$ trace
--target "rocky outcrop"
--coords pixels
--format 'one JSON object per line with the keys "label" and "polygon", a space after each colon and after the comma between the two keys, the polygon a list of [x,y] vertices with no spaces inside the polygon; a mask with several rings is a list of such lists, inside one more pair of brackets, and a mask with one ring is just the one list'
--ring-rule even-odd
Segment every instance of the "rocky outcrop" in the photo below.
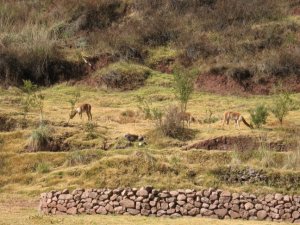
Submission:
{"label": "rocky outcrop", "polygon": [[134,188],[104,189],[77,189],[70,192],[68,190],[60,191],[53,191],[41,194],[40,205],[40,210],[46,214],[79,214],[83,213],[90,214],[120,214],[124,215],[163,216],[177,217],[186,216],[200,216],[213,218],[226,219],[264,220],[273,221],[284,221],[300,223],[300,196],[292,195],[272,194],[256,196],[257,195],[246,193],[230,193],[230,192],[212,188],[200,191],[190,190],[191,189],[169,191],[154,189],[151,187],[145,187],[138,189]]}

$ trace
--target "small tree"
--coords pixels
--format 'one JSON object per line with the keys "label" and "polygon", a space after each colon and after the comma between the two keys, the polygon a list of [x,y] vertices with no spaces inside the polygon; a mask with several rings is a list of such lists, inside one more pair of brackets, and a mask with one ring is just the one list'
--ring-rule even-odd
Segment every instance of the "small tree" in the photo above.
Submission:
{"label": "small tree", "polygon": [[40,115],[40,122],[42,125],[44,117],[43,116],[43,109],[44,105],[43,103],[44,99],[44,95],[40,93],[37,93],[38,89],[38,86],[34,84],[29,80],[23,80],[23,91],[25,95],[21,101],[22,105],[23,122],[26,123],[26,118],[31,108],[36,107],[38,108]]}
{"label": "small tree", "polygon": [[259,105],[254,109],[249,110],[250,115],[251,119],[251,122],[258,128],[259,128],[264,124],[266,124],[266,120],[268,116],[269,115],[268,110],[264,105]]}
{"label": "small tree", "polygon": [[193,72],[182,69],[176,69],[174,72],[174,91],[177,98],[180,102],[180,107],[182,112],[185,112],[187,109],[187,105],[192,93],[193,93],[194,89],[194,87],[195,73]]}
{"label": "small tree", "polygon": [[36,90],[37,92],[37,85],[33,84],[30,80],[23,80],[23,87],[22,87],[24,95],[21,101],[21,106],[23,117],[23,123],[26,123],[26,119],[31,107],[33,106],[33,95]]}
{"label": "small tree", "polygon": [[271,111],[275,117],[279,120],[280,124],[282,125],[284,117],[286,117],[287,116],[289,111],[292,109],[293,105],[293,101],[291,98],[291,94],[288,92],[281,89],[275,95],[273,99],[273,104],[271,108]]}

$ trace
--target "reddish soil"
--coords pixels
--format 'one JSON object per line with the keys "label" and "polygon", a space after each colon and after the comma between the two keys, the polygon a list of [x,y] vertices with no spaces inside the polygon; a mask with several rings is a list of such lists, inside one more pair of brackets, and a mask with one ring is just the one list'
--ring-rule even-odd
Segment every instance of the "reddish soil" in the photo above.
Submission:
{"label": "reddish soil", "polygon": [[257,83],[250,78],[239,82],[228,76],[224,75],[202,74],[197,77],[196,83],[196,89],[209,92],[221,94],[236,94],[240,95],[255,94],[261,94],[266,95],[271,93],[273,87],[277,82],[281,81],[284,87],[286,87],[289,91],[296,92],[300,92],[300,76],[290,76],[284,79],[280,79],[275,77],[266,78],[264,79],[260,79]]}
{"label": "reddish soil", "polygon": [[232,137],[222,136],[220,137],[214,138],[200,141],[184,148],[184,150],[196,149],[217,150],[235,150],[244,151],[258,149],[261,144],[263,144],[269,149],[276,151],[286,151],[296,146],[294,145],[296,144],[285,144],[284,141],[269,142],[261,143],[261,142],[258,138],[247,136],[240,136]]}

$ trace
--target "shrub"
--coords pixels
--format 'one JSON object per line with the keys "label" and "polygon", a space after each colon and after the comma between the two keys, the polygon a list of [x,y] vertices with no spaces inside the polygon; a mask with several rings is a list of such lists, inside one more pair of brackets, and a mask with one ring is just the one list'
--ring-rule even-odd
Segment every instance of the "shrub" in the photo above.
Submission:
{"label": "shrub", "polygon": [[87,131],[87,139],[89,140],[97,138],[97,135],[96,130],[97,124],[93,122],[90,122],[90,121],[86,123],[84,128],[85,130],[86,133]]}
{"label": "shrub", "polygon": [[193,94],[194,88],[194,82],[195,76],[194,72],[189,71],[181,69],[180,71],[178,68],[174,71],[174,91],[177,98],[180,101],[181,111],[184,112],[186,111],[188,102],[190,99],[192,92]]}
{"label": "shrub", "polygon": [[173,138],[177,138],[181,136],[183,134],[184,130],[183,123],[182,123],[180,115],[181,111],[177,106],[169,106],[166,111],[164,119],[162,121],[160,128],[164,134],[165,135]]}
{"label": "shrub", "polygon": [[280,91],[279,93],[275,94],[275,96],[273,98],[273,105],[271,109],[271,111],[275,117],[279,120],[279,121],[282,126],[283,120],[286,116],[287,116],[293,105],[293,101],[290,96],[290,93],[289,93],[285,91]]}
{"label": "shrub", "polygon": [[259,105],[254,109],[249,110],[251,121],[257,128],[259,128],[264,124],[266,124],[266,120],[269,114],[268,111],[267,107],[266,107],[263,105]]}

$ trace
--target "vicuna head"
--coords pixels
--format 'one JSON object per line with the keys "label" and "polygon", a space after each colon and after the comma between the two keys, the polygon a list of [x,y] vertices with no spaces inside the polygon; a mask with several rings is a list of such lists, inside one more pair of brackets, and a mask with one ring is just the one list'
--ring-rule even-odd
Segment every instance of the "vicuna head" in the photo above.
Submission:
{"label": "vicuna head", "polygon": [[77,112],[78,111],[74,110],[72,111],[71,111],[69,115],[71,120],[72,119],[73,119],[77,113]]}

